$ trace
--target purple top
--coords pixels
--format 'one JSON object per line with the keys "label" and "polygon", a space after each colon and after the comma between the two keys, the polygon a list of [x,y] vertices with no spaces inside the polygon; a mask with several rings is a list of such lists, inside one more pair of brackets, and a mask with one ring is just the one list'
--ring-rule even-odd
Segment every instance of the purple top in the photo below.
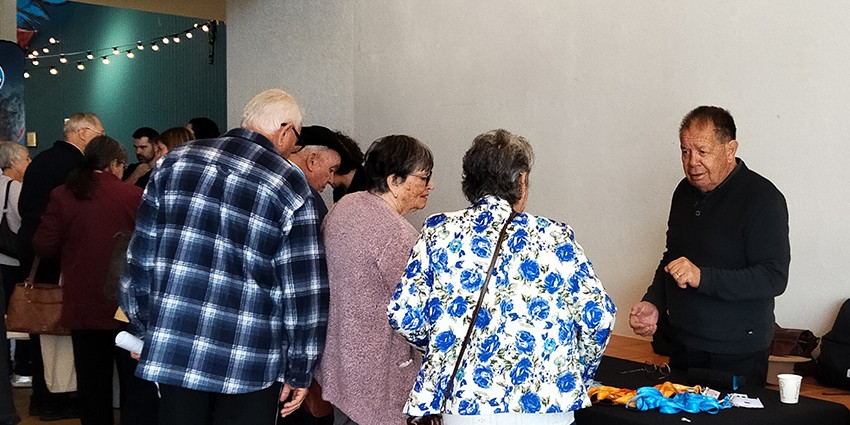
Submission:
{"label": "purple top", "polygon": [[402,411],[421,364],[421,357],[406,341],[389,326],[386,314],[386,307],[404,270],[410,250],[418,236],[414,227],[381,198],[368,192],[359,192],[345,195],[331,210],[324,221],[323,229],[330,288],[330,309],[326,348],[314,375],[323,388],[323,397],[360,425],[404,423],[405,415]]}

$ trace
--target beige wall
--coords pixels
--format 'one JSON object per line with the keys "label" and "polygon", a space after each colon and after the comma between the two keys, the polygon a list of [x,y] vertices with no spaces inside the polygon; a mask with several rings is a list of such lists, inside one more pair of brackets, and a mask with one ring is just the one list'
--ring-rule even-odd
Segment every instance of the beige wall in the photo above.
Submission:
{"label": "beige wall", "polygon": [[530,212],[569,222],[618,308],[617,333],[629,335],[628,310],[643,294],[661,257],[671,194],[682,176],[677,135],[679,120],[690,109],[702,103],[729,107],[738,125],[739,154],[750,168],[771,179],[787,197],[791,220],[792,258],[788,290],[776,300],[776,319],[782,327],[809,328],[821,335],[828,330],[842,301],[850,296],[846,271],[850,197],[849,157],[850,65],[850,11],[845,0],[817,0],[811,4],[788,0],[694,2],[583,0],[460,2],[452,0],[408,1],[291,0],[282,5],[254,0],[228,0],[228,104],[230,126],[238,125],[239,114],[250,96],[269,86],[290,90],[305,108],[305,123],[344,129],[365,147],[376,137],[403,132],[424,140],[435,153],[435,188],[424,211],[409,216],[418,225],[425,215],[467,206],[460,191],[460,159],[476,134],[500,126],[530,138],[537,160],[531,174]]}
{"label": "beige wall", "polygon": [[[207,19],[226,20],[226,15],[225,0],[182,0],[180,1],[168,0],[77,0],[78,2],[115,7],[177,15]],[[15,1],[13,0],[0,0],[1,1]]]}
{"label": "beige wall", "polygon": [[0,0],[0,40],[8,40],[12,41],[16,40],[16,0]]}

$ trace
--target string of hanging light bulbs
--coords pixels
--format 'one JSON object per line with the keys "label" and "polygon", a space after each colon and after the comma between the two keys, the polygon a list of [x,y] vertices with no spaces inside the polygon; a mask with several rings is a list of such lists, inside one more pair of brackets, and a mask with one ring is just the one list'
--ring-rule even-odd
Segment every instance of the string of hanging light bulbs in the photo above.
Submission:
{"label": "string of hanging light bulbs", "polygon": [[215,31],[216,21],[209,21],[202,23],[195,23],[192,27],[180,32],[161,36],[144,41],[108,47],[70,52],[50,53],[61,42],[54,37],[50,37],[47,44],[39,48],[27,51],[27,59],[32,68],[25,68],[23,76],[26,80],[35,69],[42,69],[46,67],[39,68],[43,61],[58,59],[59,65],[48,66],[46,68],[51,75],[58,75],[60,66],[76,61],[76,68],[81,71],[85,70],[87,63],[99,57],[104,65],[110,65],[110,55],[114,56],[124,53],[128,59],[136,58],[136,51],[144,51],[148,45],[151,51],[159,51],[161,45],[177,44],[181,42],[182,38],[191,39],[195,36],[192,32],[199,29],[205,33]]}

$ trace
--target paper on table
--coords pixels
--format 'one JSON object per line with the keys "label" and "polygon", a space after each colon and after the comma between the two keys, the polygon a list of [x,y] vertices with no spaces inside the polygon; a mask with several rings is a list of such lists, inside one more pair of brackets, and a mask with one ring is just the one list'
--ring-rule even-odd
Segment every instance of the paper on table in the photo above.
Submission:
{"label": "paper on table", "polygon": [[729,400],[733,407],[752,408],[765,408],[761,401],[757,398],[753,399],[748,397],[746,394],[729,393]]}

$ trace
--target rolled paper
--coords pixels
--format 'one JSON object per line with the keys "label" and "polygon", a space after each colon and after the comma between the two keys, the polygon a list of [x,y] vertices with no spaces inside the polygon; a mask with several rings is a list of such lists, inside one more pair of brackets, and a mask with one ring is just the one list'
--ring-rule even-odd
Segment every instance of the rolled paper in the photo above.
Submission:
{"label": "rolled paper", "polygon": [[141,354],[143,348],[144,342],[140,339],[124,330],[116,335],[115,342],[116,346],[124,349],[132,353]]}

